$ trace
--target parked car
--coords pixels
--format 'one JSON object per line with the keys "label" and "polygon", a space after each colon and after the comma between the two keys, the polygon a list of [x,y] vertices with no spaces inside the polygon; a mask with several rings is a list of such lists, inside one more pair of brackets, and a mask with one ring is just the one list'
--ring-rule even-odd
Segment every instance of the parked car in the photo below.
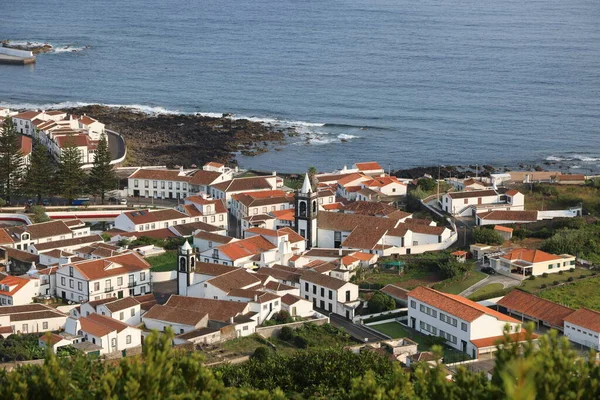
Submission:
{"label": "parked car", "polygon": [[50,200],[46,199],[45,198],[42,202],[42,205],[45,207],[50,206],[51,202],[50,204]]}
{"label": "parked car", "polygon": [[26,205],[30,207],[34,205],[34,200],[31,199],[27,200],[27,201]]}
{"label": "parked car", "polygon": [[112,197],[108,198],[109,205],[110,204],[118,204],[118,201],[116,197]]}
{"label": "parked car", "polygon": [[495,275],[496,273],[496,271],[491,267],[483,267],[482,269],[481,267],[481,272],[483,272],[490,275]]}
{"label": "parked car", "polygon": [[126,198],[122,198],[119,200],[119,204],[123,205],[127,205],[127,200]]}

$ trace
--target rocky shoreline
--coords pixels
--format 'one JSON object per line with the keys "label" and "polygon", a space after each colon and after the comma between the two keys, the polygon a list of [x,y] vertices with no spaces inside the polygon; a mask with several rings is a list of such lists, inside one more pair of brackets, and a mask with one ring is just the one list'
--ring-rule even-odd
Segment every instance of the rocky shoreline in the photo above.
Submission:
{"label": "rocky shoreline", "polygon": [[126,165],[182,165],[186,167],[193,165],[202,165],[210,160],[230,164],[236,164],[235,155],[240,154],[251,156],[266,152],[270,146],[283,144],[288,130],[271,127],[264,124],[243,119],[232,119],[226,114],[219,118],[196,115],[149,114],[130,108],[116,108],[98,105],[65,109],[65,111],[78,115],[86,114],[104,123],[106,127],[119,133],[125,138],[127,149]]}
{"label": "rocky shoreline", "polygon": [[40,44],[36,44],[32,42],[29,42],[23,45],[11,44],[10,40],[0,40],[0,45],[3,47],[19,50],[30,51],[35,55],[43,53],[47,53],[54,50],[53,46],[47,43]]}

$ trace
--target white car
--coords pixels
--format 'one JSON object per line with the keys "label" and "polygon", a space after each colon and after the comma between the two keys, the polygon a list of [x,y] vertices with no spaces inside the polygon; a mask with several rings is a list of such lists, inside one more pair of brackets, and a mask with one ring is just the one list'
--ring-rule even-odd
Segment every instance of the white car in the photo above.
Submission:
{"label": "white car", "polygon": [[127,205],[127,200],[126,198],[122,198],[119,200],[119,204],[122,205]]}

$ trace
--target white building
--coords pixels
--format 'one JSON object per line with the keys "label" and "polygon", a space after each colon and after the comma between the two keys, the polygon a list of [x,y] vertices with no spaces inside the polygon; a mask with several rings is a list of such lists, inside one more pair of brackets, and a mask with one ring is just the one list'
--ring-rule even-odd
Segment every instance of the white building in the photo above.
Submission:
{"label": "white building", "polygon": [[128,232],[140,232],[166,228],[176,225],[190,223],[190,217],[174,209],[163,209],[155,211],[147,210],[142,210],[130,211],[120,214],[115,220],[115,228]]}
{"label": "white building", "polygon": [[120,352],[132,348],[137,347],[141,345],[141,330],[107,316],[91,313],[90,315],[76,319],[71,317],[68,318],[65,324],[65,332],[73,337],[78,338],[85,342],[90,342],[98,347],[99,355]]}
{"label": "white building", "polygon": [[16,306],[29,304],[33,302],[34,298],[40,294],[40,280],[34,277],[23,277],[6,275],[0,281],[0,306],[12,305]]}
{"label": "white building", "polygon": [[577,310],[571,314],[564,318],[564,334],[568,337],[570,341],[598,350],[600,349],[600,341],[599,337],[600,333],[600,312],[593,310],[583,308]]}
{"label": "white building", "polygon": [[501,189],[496,190],[491,189],[487,190],[458,192],[451,192],[443,194],[442,199],[442,209],[449,214],[457,216],[474,216],[478,213],[497,210],[516,211],[524,210],[524,195],[513,189],[509,190]]}
{"label": "white building", "polygon": [[511,276],[517,275],[521,278],[533,275],[538,276],[544,273],[557,273],[561,271],[567,271],[575,267],[575,257],[567,254],[557,255],[550,254],[539,250],[534,250],[523,248],[517,248],[500,255],[490,257],[490,266],[500,273]]}
{"label": "white building", "polygon": [[81,234],[89,235],[89,228],[75,228],[71,229],[64,221],[50,221],[42,223],[16,226],[1,229],[2,240],[6,242],[5,246],[14,248],[20,250],[27,250],[31,244],[49,242],[59,240],[70,239]]}
{"label": "white building", "polygon": [[120,298],[151,293],[151,287],[150,264],[134,252],[128,252],[115,256],[102,259],[80,261],[60,266],[56,274],[57,295],[65,300],[76,302],[83,302],[113,297]]}
{"label": "white building", "polygon": [[[83,246],[98,243],[103,243],[104,241],[100,235],[91,235],[87,236],[80,236],[72,238],[39,243],[30,245],[28,249],[30,253],[40,255],[51,251],[57,249],[63,252],[73,252],[74,250]],[[50,264],[41,261],[42,264],[48,265]]]}
{"label": "white building", "polygon": [[356,308],[360,305],[358,286],[354,284],[319,273],[310,271],[304,271],[300,278],[300,296],[312,302],[314,308],[318,308],[344,316],[350,320],[354,317]]}
{"label": "white building", "polygon": [[513,318],[467,299],[460,296],[447,294],[425,287],[417,287],[408,293],[408,314],[410,327],[424,334],[443,337],[447,345],[466,353],[475,359],[486,353],[495,351],[496,341],[502,339],[505,326],[508,325],[510,334],[515,341],[519,342],[524,340],[525,334],[521,330],[521,322]]}
{"label": "white building", "polygon": [[291,317],[308,317],[314,314],[313,306],[312,302],[296,295],[291,294],[287,294],[281,297],[281,301],[282,305],[281,309],[287,311]]}
{"label": "white building", "polygon": [[209,199],[204,196],[195,195],[193,196],[189,196],[184,199],[184,204],[178,206],[177,209],[183,213],[190,217],[190,222],[203,222],[227,230],[228,228],[228,212],[222,200],[217,200]]}
{"label": "white building", "polygon": [[277,177],[275,173],[271,176],[263,176],[240,178],[235,178],[229,181],[209,185],[210,195],[216,199],[224,199],[226,203],[227,209],[231,208],[231,200],[233,195],[246,192],[269,191],[277,189]]}
{"label": "white building", "polygon": [[81,316],[88,316],[93,313],[104,315],[133,326],[138,326],[141,322],[141,305],[136,299],[136,297],[131,296],[119,299],[107,298],[88,302],[81,304],[79,312]]}
{"label": "white building", "polygon": [[42,304],[29,304],[18,306],[4,306],[0,307],[0,327],[11,327],[13,333],[33,333],[51,331],[58,331],[64,327],[67,316],[53,308]]}

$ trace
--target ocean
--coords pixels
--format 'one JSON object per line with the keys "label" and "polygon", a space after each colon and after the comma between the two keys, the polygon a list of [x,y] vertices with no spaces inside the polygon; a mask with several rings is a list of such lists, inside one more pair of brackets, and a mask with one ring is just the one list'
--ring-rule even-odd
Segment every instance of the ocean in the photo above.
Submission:
{"label": "ocean", "polygon": [[255,157],[237,157],[242,167],[287,172],[302,171],[312,165],[325,172],[359,161],[379,161],[387,170],[425,165],[492,164],[496,166],[553,163],[552,168],[582,172],[600,172],[600,3],[596,0],[413,1],[403,0],[285,0],[125,1],[3,0],[0,15],[0,39],[50,43],[59,51],[39,56],[36,66],[0,66],[0,105],[47,108],[92,103],[133,106],[151,112],[232,114],[238,118],[249,118],[293,129],[300,134],[291,138],[286,146]]}

